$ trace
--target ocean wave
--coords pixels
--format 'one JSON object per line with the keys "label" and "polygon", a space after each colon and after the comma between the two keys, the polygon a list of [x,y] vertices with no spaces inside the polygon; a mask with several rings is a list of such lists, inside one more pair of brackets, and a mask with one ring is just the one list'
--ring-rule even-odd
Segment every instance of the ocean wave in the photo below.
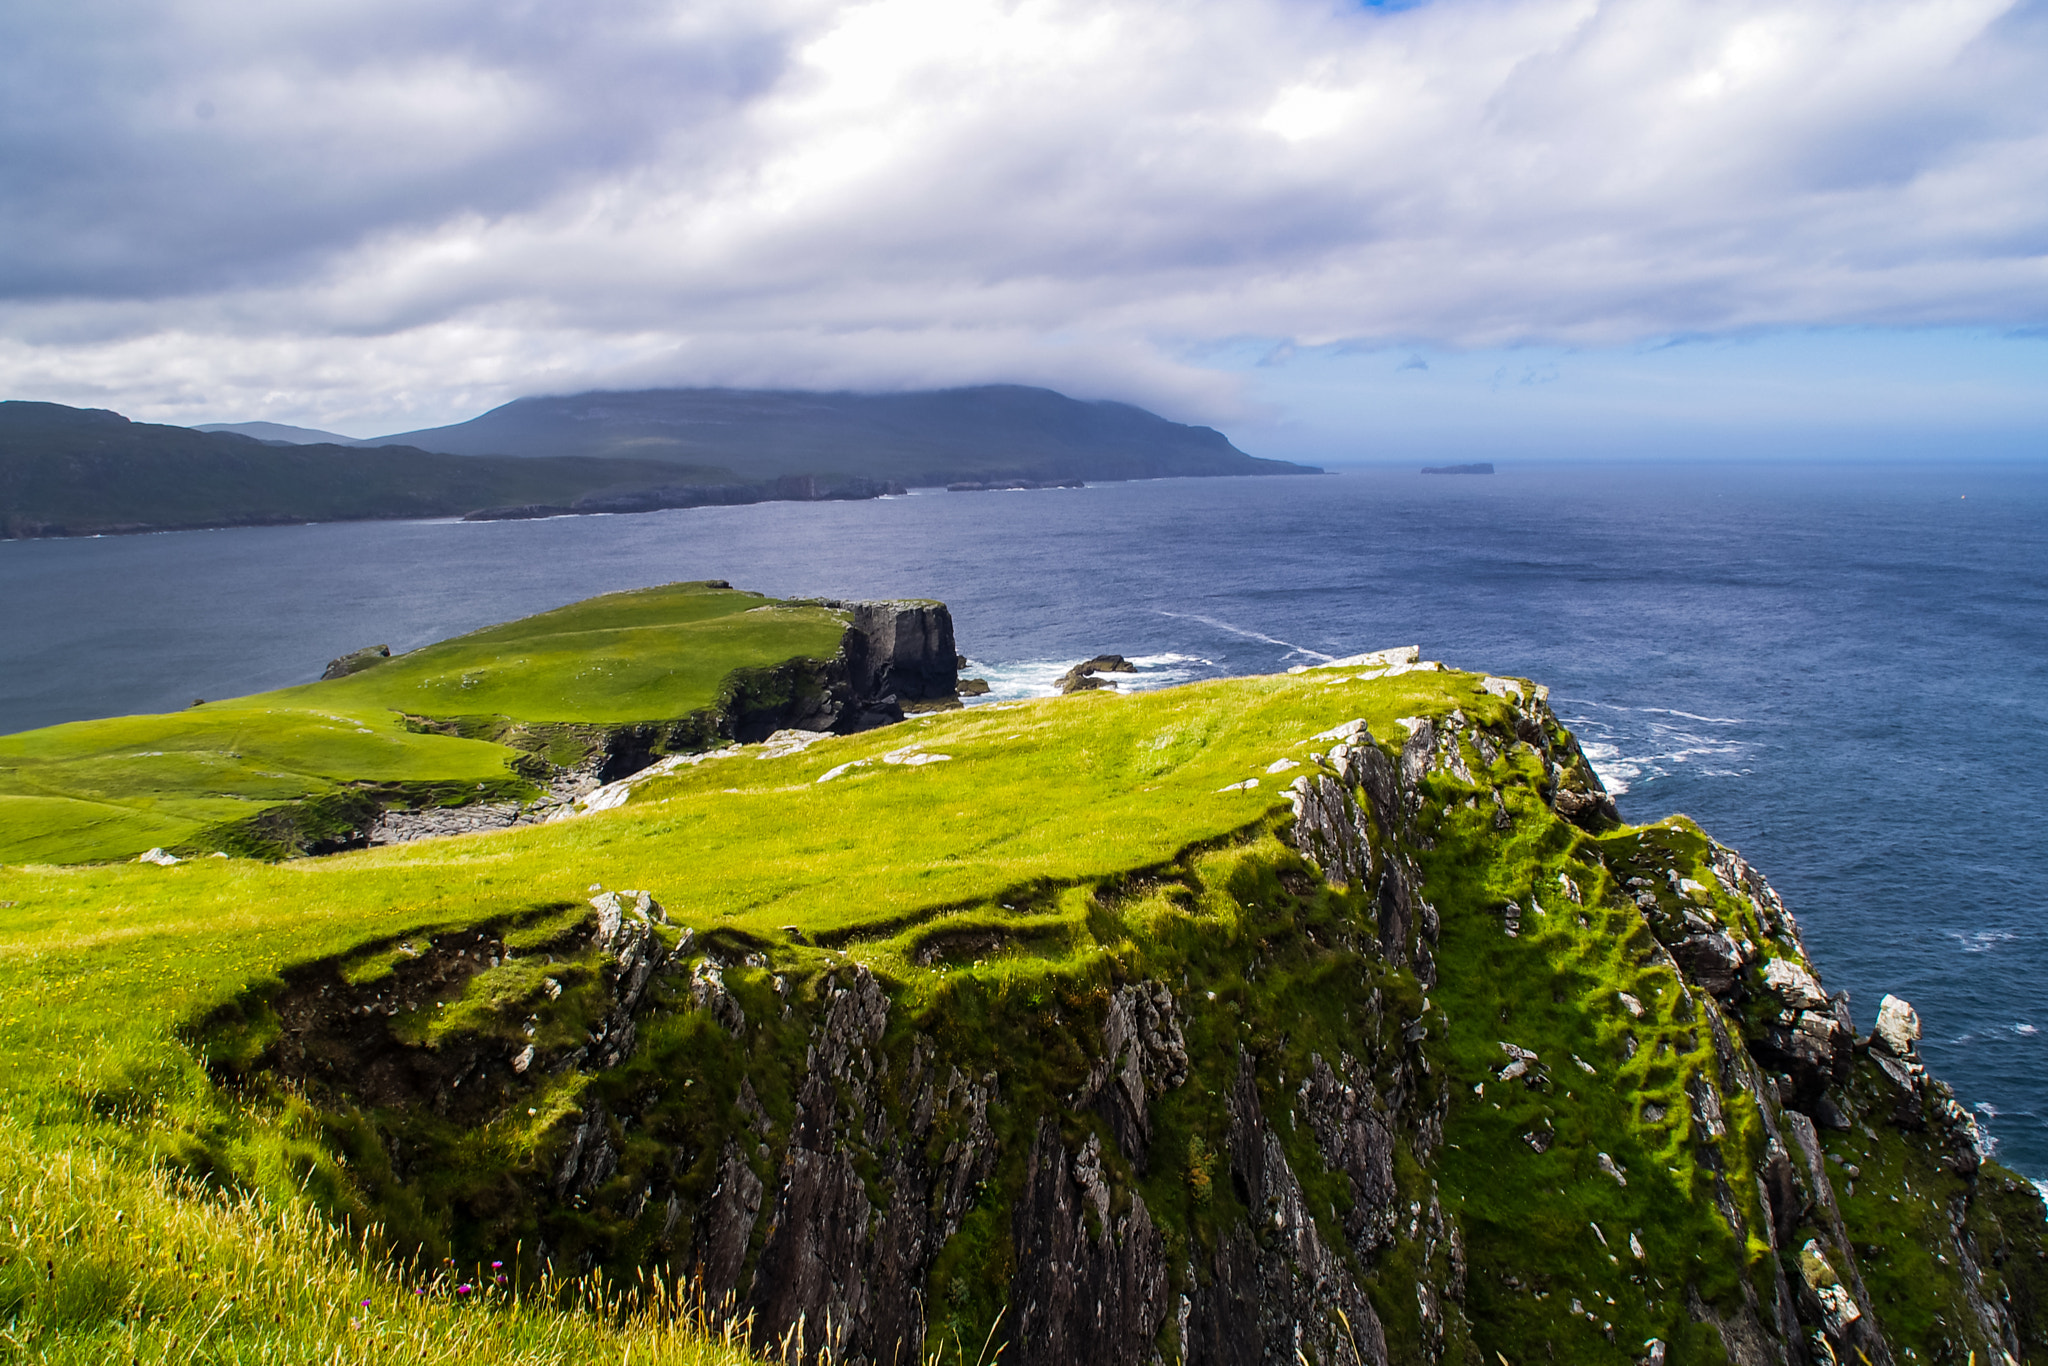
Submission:
{"label": "ocean wave", "polygon": [[[1658,718],[1683,717],[1694,720],[1743,724],[1732,718],[1702,718],[1668,708],[1633,707],[1581,699],[1560,702],[1560,717],[1579,736],[1583,750],[1608,791],[1616,796],[1670,775],[1682,766],[1704,777],[1731,778],[1748,776],[1750,770],[1744,763],[1757,748],[1756,742],[1721,733],[1701,733],[1697,728]],[[1600,716],[1578,711],[1579,706],[1599,708]]]}
{"label": "ocean wave", "polygon": [[1947,936],[1956,940],[1964,952],[1973,954],[1991,952],[2001,944],[2017,938],[2013,932],[2001,930],[1989,930],[1966,934],[1960,931],[1950,931]]}
{"label": "ocean wave", "polygon": [[1172,612],[1153,608],[1157,615],[1175,619],[1195,621],[1229,633],[1264,643],[1286,647],[1291,653],[1327,662],[1334,660],[1337,656],[1302,647],[1287,641],[1203,615]]}
{"label": "ocean wave", "polygon": [[2030,1023],[2016,1022],[2012,1025],[2012,1031],[2016,1034],[2022,1036],[2033,1036],[2038,1034],[2038,1028]]}
{"label": "ocean wave", "polygon": [[[997,662],[970,660],[962,674],[971,677],[981,677],[991,689],[984,697],[963,699],[969,705],[1055,696],[1059,680],[1082,659],[1066,658]],[[1129,658],[1137,672],[1102,674],[1124,692],[1147,691],[1189,681],[1215,669],[1212,662],[1198,656],[1171,653]]]}
{"label": "ocean wave", "polygon": [[1703,723],[1725,725],[1745,725],[1749,723],[1745,718],[1736,718],[1707,716],[1670,708],[1647,706],[1634,707],[1586,698],[1559,696],[1554,701],[1560,705],[1585,706],[1620,712],[1677,716]]}
{"label": "ocean wave", "polygon": [[1617,746],[1603,741],[1582,742],[1581,748],[1604,788],[1613,796],[1621,796],[1629,792],[1631,781],[1641,776],[1643,769],[1636,760],[1624,757]]}

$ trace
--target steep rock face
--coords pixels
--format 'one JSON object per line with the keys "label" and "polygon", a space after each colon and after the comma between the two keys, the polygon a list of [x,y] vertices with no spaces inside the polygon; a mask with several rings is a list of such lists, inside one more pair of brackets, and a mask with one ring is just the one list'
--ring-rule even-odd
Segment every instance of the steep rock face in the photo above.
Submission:
{"label": "steep rock face", "polygon": [[1169,1289],[1163,1242],[1139,1193],[1130,1194],[1126,1208],[1113,1214],[1111,1187],[1103,1172],[1101,1139],[1092,1133],[1078,1154],[1069,1155],[1052,1118],[1041,1119],[1027,1163],[1027,1183],[1014,1215],[1017,1274],[1011,1287],[1015,1310],[1008,1337],[1027,1366],[1073,1363],[1108,1366],[1145,1359],[1164,1323]]}
{"label": "steep rock face", "polygon": [[1343,1257],[1326,1241],[1310,1213],[1302,1186],[1279,1140],[1266,1123],[1251,1057],[1244,1053],[1229,1098],[1231,1179],[1250,1216],[1219,1243],[1212,1264],[1212,1276],[1189,1295],[1183,1349],[1187,1361],[1225,1363],[1256,1361],[1281,1365],[1300,1356],[1335,1366],[1383,1366],[1388,1356],[1380,1322]]}
{"label": "steep rock face", "polygon": [[950,612],[943,603],[916,600],[832,602],[827,604],[851,614],[851,629],[841,649],[854,698],[863,705],[878,705],[891,698],[904,703],[958,698],[958,658]]}
{"label": "steep rock face", "polygon": [[[895,979],[857,962],[863,941],[770,943],[718,928],[690,936],[633,894],[599,894],[580,927],[556,935],[546,988],[516,1003],[536,1038],[523,1069],[504,1034],[408,1043],[329,974],[327,997],[300,986],[275,1066],[346,1095],[347,1066],[307,1036],[331,1027],[376,1055],[376,1076],[416,1079],[354,1100],[373,1114],[394,1188],[411,1191],[480,1124],[552,1112],[531,1155],[437,1176],[449,1246],[472,1256],[521,1242],[562,1264],[689,1273],[718,1312],[750,1316],[756,1343],[812,1361],[907,1363],[988,1341],[1021,1362],[1384,1363],[1692,1360],[1806,1366],[2028,1351],[2042,1339],[2039,1212],[1986,1168],[1973,1122],[1915,1055],[1916,1021],[1896,1002],[1864,1040],[1805,953],[1794,918],[1758,871],[1681,820],[1618,828],[1602,816],[1596,779],[1535,690],[1517,686],[1506,705],[1408,719],[1397,744],[1356,721],[1301,739],[1290,813],[1172,862],[1077,888],[1021,888],[1000,908],[1022,919],[1078,895],[1087,951],[1035,967],[1001,929],[976,930],[974,957],[1004,958],[1005,973],[948,970],[944,954]],[[370,1000],[476,990],[510,934],[444,944]]]}

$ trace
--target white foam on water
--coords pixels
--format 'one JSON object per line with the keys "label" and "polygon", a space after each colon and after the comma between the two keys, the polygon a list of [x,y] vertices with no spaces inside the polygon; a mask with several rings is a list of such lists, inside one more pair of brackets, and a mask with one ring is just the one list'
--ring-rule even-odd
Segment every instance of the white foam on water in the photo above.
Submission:
{"label": "white foam on water", "polygon": [[1624,757],[1618,747],[1610,743],[1597,741],[1583,742],[1581,748],[1603,786],[1609,794],[1618,797],[1630,791],[1630,780],[1640,777],[1643,770],[1641,764],[1635,760]]}
{"label": "white foam on water", "polygon": [[[1610,794],[1620,796],[1637,786],[1669,776],[1682,765],[1704,777],[1735,778],[1747,776],[1750,770],[1739,761],[1751,752],[1753,743],[1722,730],[1706,730],[1707,726],[1739,726],[1747,724],[1739,718],[1705,717],[1668,708],[1634,707],[1576,698],[1558,698],[1562,719],[1579,737],[1586,756]],[[1580,708],[1593,708],[1607,715],[1589,716]],[[1697,726],[1662,718],[1680,718]]]}
{"label": "white foam on water", "polygon": [[2016,1022],[2011,1026],[2014,1033],[2021,1036],[2033,1036],[2038,1034],[2038,1028],[2032,1024],[2023,1022]]}
{"label": "white foam on water", "polygon": [[[968,705],[1056,696],[1058,681],[1084,658],[1040,659],[1009,662],[987,662],[973,659],[961,672],[964,677],[979,677],[989,684],[990,692],[983,697],[962,699]],[[1212,661],[1197,655],[1166,653],[1127,658],[1137,672],[1105,672],[1097,675],[1127,693],[1169,686],[1212,674],[1216,667]]]}
{"label": "white foam on water", "polygon": [[1294,655],[1299,655],[1327,663],[1336,660],[1336,656],[1299,646],[1287,641],[1203,615],[1171,612],[1160,609],[1153,609],[1158,615],[1170,618],[1196,621],[1227,633],[1269,644],[1283,646]]}
{"label": "white foam on water", "polygon": [[1947,936],[1956,940],[1963,952],[1975,954],[1991,952],[2004,943],[2012,940],[2016,937],[2012,932],[2001,930],[1989,930],[1966,934],[1960,931],[1950,931]]}

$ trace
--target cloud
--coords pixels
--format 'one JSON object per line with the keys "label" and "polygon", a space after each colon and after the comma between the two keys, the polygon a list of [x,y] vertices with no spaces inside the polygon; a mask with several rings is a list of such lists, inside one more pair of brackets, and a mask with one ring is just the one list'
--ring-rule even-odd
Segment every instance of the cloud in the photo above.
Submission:
{"label": "cloud", "polygon": [[170,416],[283,416],[372,430],[456,418],[521,392],[609,383],[711,382],[902,386],[1008,378],[1125,395],[1214,421],[1241,400],[1192,356],[1234,337],[1302,345],[1609,345],[1790,327],[2039,327],[2048,316],[2048,22],[2039,10],[1991,0],[1729,0],[1447,0],[1399,10],[1297,0],[771,0],[502,5],[479,0],[362,0],[288,5],[77,0],[0,14],[0,389]]}

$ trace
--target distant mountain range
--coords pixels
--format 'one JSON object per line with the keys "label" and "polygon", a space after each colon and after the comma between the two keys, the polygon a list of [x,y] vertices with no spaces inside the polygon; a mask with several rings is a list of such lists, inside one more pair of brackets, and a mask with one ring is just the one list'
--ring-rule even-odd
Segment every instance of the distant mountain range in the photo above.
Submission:
{"label": "distant mountain range", "polygon": [[621,460],[475,458],[394,446],[368,449],[324,445],[273,446],[239,434],[133,422],[115,412],[29,402],[0,402],[0,538],[99,534],[185,528],[461,515],[481,507],[509,504],[568,504],[597,492],[638,488],[686,477],[725,478],[722,471],[682,471],[673,466]]}
{"label": "distant mountain range", "polygon": [[1080,401],[1040,387],[995,385],[891,395],[722,389],[663,389],[520,399],[459,424],[372,438],[366,445],[396,443],[464,455],[611,457],[723,467],[745,481],[796,475],[843,475],[926,487],[965,481],[1105,481],[1180,476],[1315,473],[1308,467],[1251,457],[1212,428],[1175,423],[1134,405],[1108,401]]}
{"label": "distant mountain range", "polygon": [[322,444],[340,446],[360,446],[378,444],[404,444],[396,442],[367,441],[320,430],[264,421],[195,425],[191,430],[210,433],[224,432],[245,436],[273,445],[299,445]]}
{"label": "distant mountain range", "polygon": [[138,423],[110,411],[31,402],[0,402],[0,538],[317,521],[445,516],[520,517],[758,502],[872,497],[910,485],[1028,485],[1188,476],[1319,473],[1310,467],[1251,457],[1212,428],[1178,424],[1130,404],[1078,401],[1048,390],[1015,385],[884,395],[709,389],[673,389],[520,399],[460,424],[363,440],[265,421],[188,428]]}

